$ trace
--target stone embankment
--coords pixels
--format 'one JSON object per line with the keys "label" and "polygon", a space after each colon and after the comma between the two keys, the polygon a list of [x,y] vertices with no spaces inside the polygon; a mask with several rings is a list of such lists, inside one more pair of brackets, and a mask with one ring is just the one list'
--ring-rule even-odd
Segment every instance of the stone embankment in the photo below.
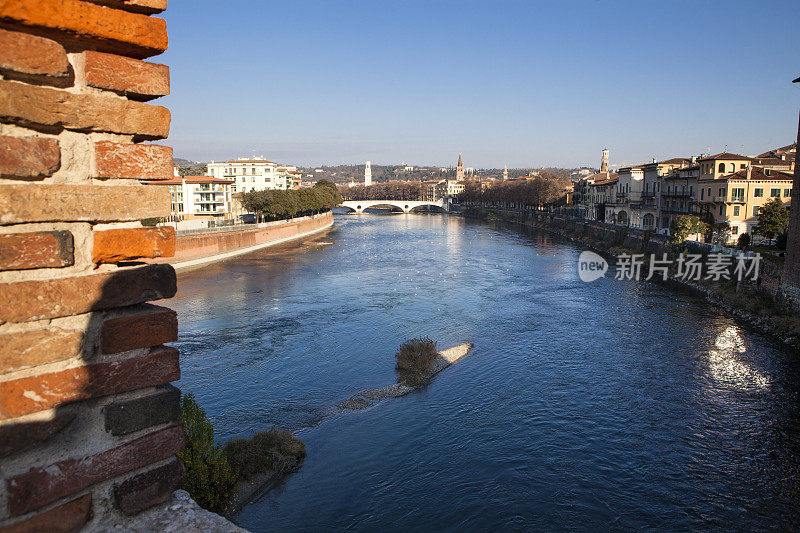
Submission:
{"label": "stone embankment", "polygon": [[244,254],[263,248],[307,237],[323,231],[331,227],[334,221],[332,211],[321,214],[280,221],[251,225],[241,225],[180,232],[176,233],[174,256],[169,259],[158,259],[154,262],[169,262],[176,270],[198,266]]}
{"label": "stone embankment", "polygon": [[[420,388],[400,383],[392,385],[365,390],[340,403],[338,407],[344,410],[358,410],[365,409],[372,406],[377,402],[387,399],[400,397],[408,394]],[[431,374],[431,378],[468,354],[473,347],[473,343],[464,343],[439,352],[434,362]]]}

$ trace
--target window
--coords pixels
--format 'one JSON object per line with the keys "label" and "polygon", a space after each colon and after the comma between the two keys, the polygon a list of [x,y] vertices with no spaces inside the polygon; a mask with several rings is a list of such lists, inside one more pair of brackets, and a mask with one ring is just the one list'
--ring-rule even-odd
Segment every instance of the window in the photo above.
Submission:
{"label": "window", "polygon": [[693,196],[693,186],[690,186],[689,189],[689,196]]}
{"label": "window", "polygon": [[753,209],[753,216],[756,217],[759,215],[760,206],[754,206]]}
{"label": "window", "polygon": [[740,169],[746,169],[746,165],[747,164],[744,163],[740,164]]}
{"label": "window", "polygon": [[738,201],[743,202],[744,200],[744,188],[732,188],[732,200],[734,201]]}
{"label": "window", "polygon": [[753,196],[757,198],[759,197],[763,197],[764,192],[763,189],[764,188],[754,188]]}
{"label": "window", "polygon": [[738,217],[740,214],[740,207],[739,205],[735,205],[734,207],[733,205],[733,216],[734,216]]}
{"label": "window", "polygon": [[725,171],[725,164],[723,163],[719,163],[718,170],[719,173],[724,173]]}
{"label": "window", "polygon": [[739,230],[738,226],[731,226],[731,234],[733,235],[737,235]]}
{"label": "window", "polygon": [[712,196],[712,188],[710,187],[708,187],[707,194],[709,198]]}
{"label": "window", "polygon": [[719,207],[719,214],[720,216],[724,216],[725,212],[725,204],[721,204]]}
{"label": "window", "polygon": [[780,189],[778,188],[771,188],[770,191],[770,197],[773,198],[780,198]]}
{"label": "window", "polygon": [[784,189],[784,197],[791,197],[791,189]]}
{"label": "window", "polygon": [[704,192],[705,190],[701,188],[700,196],[700,200],[703,200],[704,198]]}

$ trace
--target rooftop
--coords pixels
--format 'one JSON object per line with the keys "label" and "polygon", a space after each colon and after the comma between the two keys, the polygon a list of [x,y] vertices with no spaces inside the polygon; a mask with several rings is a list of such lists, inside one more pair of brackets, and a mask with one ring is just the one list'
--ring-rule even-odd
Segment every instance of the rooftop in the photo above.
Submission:
{"label": "rooftop", "polygon": [[752,158],[745,156],[731,153],[727,152],[723,152],[718,154],[705,157],[699,159],[699,161],[718,160],[733,160],[750,161]]}

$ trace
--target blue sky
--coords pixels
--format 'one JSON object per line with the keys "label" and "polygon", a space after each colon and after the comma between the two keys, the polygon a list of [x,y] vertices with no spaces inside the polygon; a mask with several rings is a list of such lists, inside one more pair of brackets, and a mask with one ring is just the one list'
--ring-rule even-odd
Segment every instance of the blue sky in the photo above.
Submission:
{"label": "blue sky", "polygon": [[170,107],[173,119],[170,139],[176,156],[205,161],[257,154],[282,163],[305,165],[364,162],[453,165],[461,152],[467,167],[598,166],[602,147],[610,147],[612,163],[631,163],[725,149],[750,155],[793,142],[796,137],[800,86],[790,82],[800,74],[800,1],[666,0],[437,1],[397,0],[350,1],[170,0],[166,16],[170,38],[169,51],[151,60],[171,65],[171,95],[155,102]]}

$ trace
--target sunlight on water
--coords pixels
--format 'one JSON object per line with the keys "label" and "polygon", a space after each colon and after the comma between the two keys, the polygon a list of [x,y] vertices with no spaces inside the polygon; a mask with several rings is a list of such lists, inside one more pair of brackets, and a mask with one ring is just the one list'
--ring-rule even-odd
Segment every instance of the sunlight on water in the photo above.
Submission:
{"label": "sunlight on water", "polygon": [[709,350],[709,360],[711,372],[714,379],[733,386],[741,390],[766,389],[769,385],[769,378],[746,363],[737,360],[737,355],[746,353],[745,343],[737,326],[729,326],[715,338],[715,349]]}

